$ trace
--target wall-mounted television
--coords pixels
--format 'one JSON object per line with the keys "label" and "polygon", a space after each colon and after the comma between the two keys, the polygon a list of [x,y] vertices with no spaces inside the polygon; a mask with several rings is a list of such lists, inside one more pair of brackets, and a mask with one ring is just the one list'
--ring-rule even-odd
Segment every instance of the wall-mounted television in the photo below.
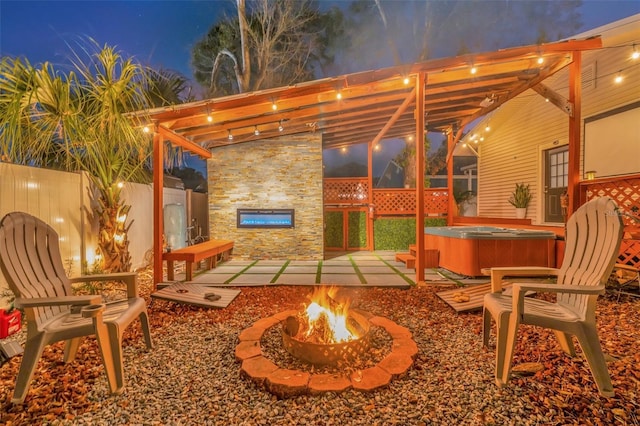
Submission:
{"label": "wall-mounted television", "polygon": [[295,220],[294,209],[237,209],[237,228],[295,228]]}

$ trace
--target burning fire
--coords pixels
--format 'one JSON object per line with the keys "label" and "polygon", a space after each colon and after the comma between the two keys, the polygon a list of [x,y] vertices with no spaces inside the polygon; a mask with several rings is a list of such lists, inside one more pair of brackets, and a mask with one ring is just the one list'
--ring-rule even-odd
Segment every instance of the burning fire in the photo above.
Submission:
{"label": "burning fire", "polygon": [[349,300],[345,300],[337,301],[336,296],[338,291],[338,287],[316,287],[310,298],[311,300],[304,312],[299,313],[298,322],[299,328],[295,334],[295,338],[302,341],[321,344],[332,344],[352,341],[361,337],[363,333],[357,329],[359,325],[354,321],[349,321]]}

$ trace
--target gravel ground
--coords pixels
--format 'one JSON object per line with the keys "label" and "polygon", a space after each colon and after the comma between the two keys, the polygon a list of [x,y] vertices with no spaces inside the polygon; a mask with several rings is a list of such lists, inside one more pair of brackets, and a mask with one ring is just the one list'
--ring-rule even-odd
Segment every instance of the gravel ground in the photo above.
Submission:
{"label": "gravel ground", "polygon": [[[493,379],[494,351],[481,346],[481,313],[456,314],[434,294],[443,287],[425,287],[408,289],[343,289],[353,300],[352,306],[390,319],[412,331],[420,352],[413,366],[403,377],[394,379],[389,387],[370,393],[352,391],[278,399],[238,373],[240,365],[233,356],[239,333],[258,319],[302,306],[311,287],[245,287],[229,307],[221,310],[203,309],[154,300],[150,310],[155,348],[146,353],[139,326],[134,327],[125,336],[124,346],[127,387],[122,395],[110,397],[94,339],[85,339],[75,363],[62,365],[62,344],[52,345],[46,349],[24,405],[15,406],[9,403],[20,358],[16,357],[0,368],[0,424],[14,425],[39,424],[117,425],[402,425],[539,425],[640,424],[640,299],[602,297],[599,303],[599,330],[616,393],[614,398],[600,398],[584,358],[571,359],[563,354],[549,331],[523,326],[521,330],[514,363],[539,362],[544,368],[533,375],[514,377],[507,388],[497,389]],[[264,351],[276,364],[286,361],[269,342]],[[142,272],[140,281],[148,298],[149,283],[148,273]]]}

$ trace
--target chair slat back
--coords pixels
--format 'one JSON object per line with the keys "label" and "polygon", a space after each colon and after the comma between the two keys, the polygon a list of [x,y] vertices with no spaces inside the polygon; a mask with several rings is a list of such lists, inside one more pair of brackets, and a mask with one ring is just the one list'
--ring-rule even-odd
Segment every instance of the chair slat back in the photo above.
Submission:
{"label": "chair slat back", "polygon": [[[55,297],[72,295],[71,286],[65,272],[60,253],[58,235],[55,230],[38,218],[22,212],[13,212],[6,215],[0,223],[0,267],[12,291],[17,297],[26,298]],[[33,317],[38,328],[42,322],[61,312],[68,310],[67,306],[27,309],[27,318]]]}
{"label": "chair slat back", "polygon": [[[623,224],[615,202],[610,197],[601,197],[592,200],[580,207],[569,219],[566,225],[565,238],[566,242],[565,255],[558,278],[558,283],[563,284],[589,286],[604,285],[612,271],[619,252],[623,230]],[[558,295],[558,302],[571,306],[584,317],[589,309],[595,309],[595,301],[597,297],[562,293]]]}

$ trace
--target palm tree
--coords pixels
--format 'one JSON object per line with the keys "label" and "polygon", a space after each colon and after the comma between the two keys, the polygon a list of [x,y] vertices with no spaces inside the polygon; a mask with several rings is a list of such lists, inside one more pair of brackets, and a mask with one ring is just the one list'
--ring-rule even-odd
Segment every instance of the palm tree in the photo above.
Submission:
{"label": "palm tree", "polygon": [[127,217],[130,207],[123,202],[121,191],[123,182],[150,182],[149,163],[151,148],[149,136],[134,126],[126,113],[145,109],[150,105],[145,86],[145,68],[129,59],[124,58],[111,47],[105,46],[96,53],[89,55],[89,60],[83,61],[77,54],[73,59],[74,70],[65,75],[46,62],[36,69],[24,59],[3,57],[0,63],[0,154],[5,161],[36,166],[52,166],[68,171],[87,171],[94,189],[93,196],[96,206],[92,213],[98,219],[100,228],[98,249],[103,261],[102,269],[109,272],[128,271],[131,265],[127,233],[131,223],[127,224]]}

